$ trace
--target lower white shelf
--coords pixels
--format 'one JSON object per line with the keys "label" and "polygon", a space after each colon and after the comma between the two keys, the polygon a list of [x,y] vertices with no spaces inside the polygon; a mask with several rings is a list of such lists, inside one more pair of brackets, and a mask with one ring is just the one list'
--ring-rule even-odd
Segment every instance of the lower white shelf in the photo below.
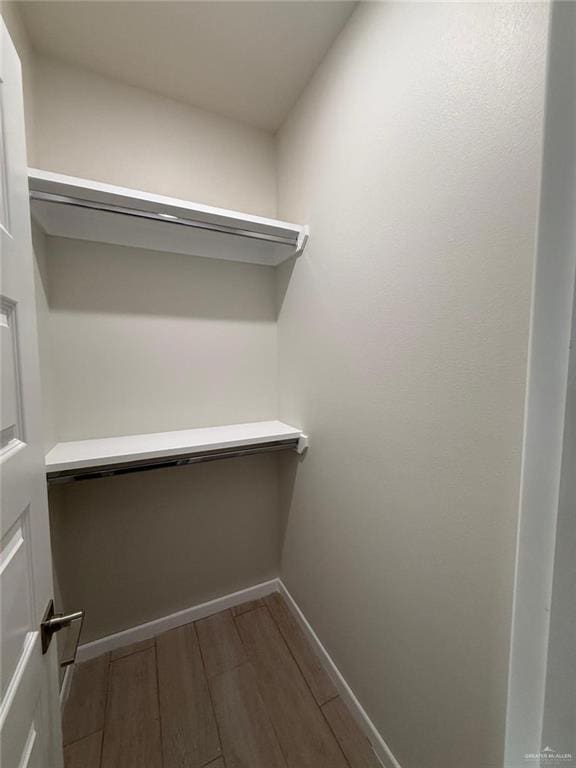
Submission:
{"label": "lower white shelf", "polygon": [[307,447],[307,440],[301,430],[279,421],[267,421],[197,429],[86,440],[59,443],[46,454],[46,468],[48,479],[52,482],[98,477],[166,466],[187,464],[205,460],[277,450],[293,449],[300,453]]}

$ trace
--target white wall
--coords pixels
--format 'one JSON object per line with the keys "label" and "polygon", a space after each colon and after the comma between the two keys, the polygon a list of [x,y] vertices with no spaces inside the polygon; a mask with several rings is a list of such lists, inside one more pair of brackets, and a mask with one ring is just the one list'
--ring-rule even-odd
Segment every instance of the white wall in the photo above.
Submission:
{"label": "white wall", "polygon": [[547,20],[546,4],[366,4],[360,5],[279,134],[279,215],[311,224],[311,242],[300,260],[282,269],[279,291],[280,416],[303,426],[312,437],[312,448],[297,468],[285,467],[282,483],[293,495],[283,523],[285,530],[281,575],[403,768],[484,768],[502,765],[507,674],[531,288],[541,147]]}
{"label": "white wall", "polygon": [[[57,238],[46,237],[46,282],[39,287],[40,303],[49,302],[43,338],[49,355],[46,382],[51,381],[53,395],[47,418],[52,414],[58,441],[272,419],[277,416],[277,335],[274,272],[272,268]],[[129,478],[91,481],[60,488],[60,496],[51,495],[51,519],[56,572],[64,610],[87,609],[83,643],[277,576],[279,564],[279,530],[277,462],[273,455],[133,475]]]}
{"label": "white wall", "polygon": [[48,262],[52,374],[54,383],[55,420],[60,441],[274,419],[277,413],[277,363],[274,271],[269,267],[198,258],[59,238],[47,238],[49,253]]}
{"label": "white wall", "polygon": [[111,79],[45,57],[33,50],[16,2],[2,2],[1,9],[22,63],[29,165],[44,169],[271,217],[276,216],[276,172],[274,139],[271,133]]}
{"label": "white wall", "polygon": [[275,454],[265,454],[231,460],[216,461],[185,468],[164,469],[106,479],[85,481],[55,488],[61,499],[50,500],[57,581],[60,585],[66,608],[87,610],[82,641],[87,642],[278,576],[279,522],[277,513],[277,464]]}
{"label": "white wall", "polygon": [[[269,419],[277,416],[276,314],[274,272],[269,268],[43,237],[36,231],[37,286],[47,448],[61,440]],[[139,476],[116,482],[92,482],[51,494],[51,517],[57,580],[63,610],[88,609],[84,640],[90,640],[275,576],[279,565],[277,458],[267,456]],[[267,132],[38,56],[29,45],[16,8],[10,7],[12,27],[17,31],[25,78],[30,163],[41,168],[268,216],[276,216],[275,140]]]}
{"label": "white wall", "polygon": [[43,169],[266,216],[276,216],[276,181],[273,136],[267,132],[146,91],[121,84],[107,78],[36,55],[34,61],[35,92],[34,97],[34,159],[37,166]]}

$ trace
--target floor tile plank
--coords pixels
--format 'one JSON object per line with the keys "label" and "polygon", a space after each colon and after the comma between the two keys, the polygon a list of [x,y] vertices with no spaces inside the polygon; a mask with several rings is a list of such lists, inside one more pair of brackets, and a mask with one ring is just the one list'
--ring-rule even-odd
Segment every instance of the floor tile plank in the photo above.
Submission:
{"label": "floor tile plank", "polygon": [[252,600],[233,607],[232,612],[234,616],[238,616],[244,613],[255,609],[264,605],[263,601],[260,597],[259,599]]}
{"label": "floor tile plank", "polygon": [[315,657],[307,639],[280,598],[268,596],[158,637],[116,650],[113,662],[108,654],[77,666],[63,719],[65,768],[381,768],[371,746],[338,695],[319,706],[316,701],[329,691],[315,667]]}
{"label": "floor tile plank", "polygon": [[146,640],[141,641],[130,644],[117,649],[111,652],[111,661],[114,661],[131,654],[152,647],[154,644],[154,637]]}
{"label": "floor tile plank", "polygon": [[336,737],[349,763],[352,768],[381,768],[381,764],[374,754],[369,742],[343,702],[339,697],[330,701],[323,706],[322,710]]}
{"label": "floor tile plank", "polygon": [[285,641],[292,653],[318,704],[321,705],[337,696],[337,691],[332,681],[324,669],[319,659],[313,650],[303,631],[296,620],[283,597],[278,593],[273,593],[265,598],[265,602]]}
{"label": "floor tile plank", "polygon": [[209,678],[240,665],[246,661],[246,655],[231,613],[227,610],[196,622],[200,645],[207,673]]}
{"label": "floor tile plank", "polygon": [[154,647],[125,657],[110,663],[110,680],[102,752],[102,768],[158,768],[162,766],[155,651]]}
{"label": "floor tile plank", "polygon": [[314,699],[301,673],[267,608],[260,608],[235,618],[240,634],[256,672],[259,688],[276,732],[283,753],[290,768],[347,768],[347,763],[335,738]]}
{"label": "floor tile plank", "polygon": [[156,641],[164,768],[199,767],[211,762],[221,754],[221,750],[216,723],[195,628],[192,623],[160,635]]}
{"label": "floor tile plank", "polygon": [[102,731],[98,731],[80,740],[68,745],[64,748],[64,768],[100,768],[102,736]]}
{"label": "floor tile plank", "polygon": [[244,664],[211,679],[210,684],[220,732],[227,768],[286,768],[286,763],[283,756],[274,730],[259,692],[254,670],[250,664]]}
{"label": "floor tile plank", "polygon": [[109,659],[109,654],[106,654],[78,665],[74,671],[70,692],[64,708],[62,727],[63,731],[63,741],[65,745],[83,738],[103,728],[108,679]]}

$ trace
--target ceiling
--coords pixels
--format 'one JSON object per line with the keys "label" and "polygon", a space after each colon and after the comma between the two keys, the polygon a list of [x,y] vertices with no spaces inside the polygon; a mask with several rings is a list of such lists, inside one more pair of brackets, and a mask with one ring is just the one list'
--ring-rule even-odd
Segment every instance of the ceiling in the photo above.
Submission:
{"label": "ceiling", "polygon": [[45,55],[172,98],[273,131],[278,128],[355,7],[355,2],[323,0],[247,2],[242,1],[162,2],[89,2],[19,2],[34,49]]}

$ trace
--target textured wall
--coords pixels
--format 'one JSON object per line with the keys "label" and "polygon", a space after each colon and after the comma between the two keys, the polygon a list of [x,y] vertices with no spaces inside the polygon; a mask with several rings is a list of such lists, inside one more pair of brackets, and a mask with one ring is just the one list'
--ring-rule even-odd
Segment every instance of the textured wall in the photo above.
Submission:
{"label": "textured wall", "polygon": [[548,7],[536,4],[361,4],[279,134],[279,215],[311,224],[311,242],[302,259],[282,270],[279,289],[280,416],[303,426],[312,437],[312,448],[296,473],[286,468],[282,482],[292,497],[284,518],[282,577],[404,768],[484,768],[501,766],[502,756],[530,304],[540,163]]}
{"label": "textured wall", "polygon": [[[272,419],[277,417],[277,358],[274,272],[271,268],[47,237],[48,318],[43,334],[50,356],[46,380],[53,384],[52,410],[59,441]],[[277,575],[279,559],[276,456],[266,456],[143,474],[107,481],[99,480],[61,489],[62,506],[51,503],[56,575],[65,608],[85,607],[88,612],[83,642],[136,625]]]}
{"label": "textured wall", "polygon": [[106,479],[94,480],[56,488],[56,498],[51,497],[51,515],[57,579],[66,607],[87,609],[83,643],[140,624],[277,576],[279,552],[278,517],[275,513],[277,501],[277,464],[275,455],[261,455]]}
{"label": "textured wall", "polygon": [[276,215],[276,185],[274,143],[271,134],[184,104],[36,55],[34,59],[34,162],[40,168],[213,205],[268,216]]}
{"label": "textured wall", "polygon": [[271,133],[153,93],[45,57],[34,50],[28,35],[17,2],[1,3],[1,11],[21,60],[25,106],[28,162],[34,167],[218,206],[272,217],[276,216],[276,174],[274,138]]}
{"label": "textured wall", "polygon": [[60,238],[47,238],[52,378],[54,382],[55,419],[60,441],[274,419],[277,411],[277,363],[274,271],[269,267],[198,258]]}
{"label": "textured wall", "polygon": [[[37,288],[47,447],[62,440],[269,419],[277,416],[277,358],[274,272],[269,268],[43,237],[37,230],[35,239]],[[193,467],[174,473],[152,473],[127,482],[93,483],[51,495],[51,517],[59,606],[69,611],[81,606],[88,610],[84,642],[277,575],[279,560],[276,457],[257,457],[252,460],[220,462],[208,469]],[[268,216],[276,215],[275,149],[272,134],[36,55],[30,46],[14,5],[7,12],[23,64],[30,163],[41,168]]]}

